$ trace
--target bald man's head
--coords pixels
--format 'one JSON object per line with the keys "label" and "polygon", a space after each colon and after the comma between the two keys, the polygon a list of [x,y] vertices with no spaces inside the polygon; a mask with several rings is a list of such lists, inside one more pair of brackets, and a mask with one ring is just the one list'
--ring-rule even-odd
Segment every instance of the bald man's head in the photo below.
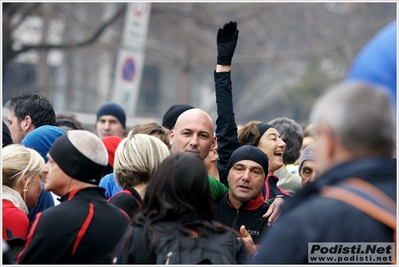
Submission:
{"label": "bald man's head", "polygon": [[195,109],[190,109],[182,113],[178,118],[176,122],[175,127],[170,134],[170,142],[173,153],[178,153],[189,152],[198,154],[203,161],[210,151],[216,144],[216,138],[214,134],[213,120],[207,113],[200,109],[194,108]]}

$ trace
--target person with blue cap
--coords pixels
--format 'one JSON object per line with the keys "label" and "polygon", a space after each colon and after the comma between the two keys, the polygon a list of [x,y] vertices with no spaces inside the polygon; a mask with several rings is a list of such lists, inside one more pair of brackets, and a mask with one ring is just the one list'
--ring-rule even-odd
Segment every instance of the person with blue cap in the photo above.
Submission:
{"label": "person with blue cap", "polygon": [[96,116],[97,117],[96,124],[96,130],[97,134],[101,139],[108,136],[115,136],[124,137],[126,128],[126,115],[124,109],[118,104],[114,102],[108,102],[101,106],[98,110]]}

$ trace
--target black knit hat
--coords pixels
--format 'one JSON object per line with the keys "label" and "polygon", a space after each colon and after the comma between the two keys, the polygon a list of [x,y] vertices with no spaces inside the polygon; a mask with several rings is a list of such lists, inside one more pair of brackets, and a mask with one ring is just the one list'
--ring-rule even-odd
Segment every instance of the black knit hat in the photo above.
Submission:
{"label": "black knit hat", "polygon": [[97,112],[97,122],[101,116],[106,115],[111,115],[117,118],[122,125],[125,130],[126,126],[126,116],[124,111],[122,107],[118,104],[113,102],[108,102],[110,103],[106,103],[99,108]]}
{"label": "black knit hat", "polygon": [[229,172],[231,168],[232,168],[234,164],[242,160],[251,160],[261,165],[265,174],[269,173],[268,172],[268,157],[263,151],[256,147],[252,145],[243,145],[235,150],[230,157],[227,168],[227,172]]}
{"label": "black knit hat", "polygon": [[182,104],[175,104],[177,105],[172,105],[165,113],[163,117],[162,124],[162,126],[170,130],[174,128],[177,118],[184,112],[190,109],[193,109],[194,107],[190,105]]}

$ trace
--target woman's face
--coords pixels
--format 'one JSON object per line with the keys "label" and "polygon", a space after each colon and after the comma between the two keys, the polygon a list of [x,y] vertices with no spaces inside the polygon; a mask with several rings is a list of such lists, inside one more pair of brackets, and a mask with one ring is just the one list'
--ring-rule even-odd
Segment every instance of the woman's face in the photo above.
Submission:
{"label": "woman's face", "polygon": [[25,197],[25,202],[28,208],[33,208],[37,206],[38,199],[40,195],[42,189],[41,184],[41,174],[40,174],[33,177],[28,181],[26,185],[27,190],[26,193],[22,192],[23,197]]}
{"label": "woman's face", "polygon": [[279,132],[274,128],[269,128],[262,136],[260,139],[257,147],[263,151],[268,157],[269,168],[268,170],[269,174],[273,173],[284,165],[283,162],[283,157],[285,150],[286,144],[281,138]]}

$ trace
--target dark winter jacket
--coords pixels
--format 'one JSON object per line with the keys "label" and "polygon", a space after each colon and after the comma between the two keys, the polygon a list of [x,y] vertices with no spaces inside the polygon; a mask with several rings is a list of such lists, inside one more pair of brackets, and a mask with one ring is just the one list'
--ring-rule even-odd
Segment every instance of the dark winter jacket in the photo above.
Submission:
{"label": "dark winter jacket", "polygon": [[26,245],[17,257],[17,263],[24,264],[108,264],[112,262],[112,255],[117,244],[122,237],[126,230],[129,222],[128,216],[115,206],[107,202],[104,189],[97,187],[89,187],[72,191],[61,197],[61,203],[38,214],[28,234]]}
{"label": "dark winter jacket", "polygon": [[282,212],[275,224],[261,240],[262,249],[254,259],[252,263],[267,264],[303,264],[308,263],[308,242],[393,242],[393,230],[380,222],[352,206],[346,203],[330,198],[324,198],[320,196],[319,191],[324,185],[334,185],[343,181],[347,178],[356,177],[371,183],[386,194],[396,202],[396,161],[389,158],[371,158],[344,163],[334,168],[323,175],[314,183],[312,183],[299,192],[293,197],[287,200],[282,206]]}
{"label": "dark winter jacket", "polygon": [[[151,239],[151,234],[148,232],[144,232],[144,228],[139,223],[134,227],[133,234],[128,246],[126,248],[125,244],[127,237],[125,234],[117,250],[115,263],[120,264],[155,264],[159,258],[163,259],[168,257],[164,252],[161,256],[161,252],[167,251],[174,246],[167,245],[173,243],[174,240],[182,235],[178,233],[176,222],[165,221],[159,222],[153,227],[159,230],[158,231],[159,235],[155,251],[155,255],[149,256],[149,250]],[[236,235],[232,232],[227,232],[223,234],[214,232],[211,230],[208,231],[208,237],[198,237],[192,238],[195,243],[195,239],[206,238],[211,246],[207,248],[207,251],[219,252],[213,255],[214,260],[210,259],[212,262],[218,262],[223,256],[220,254],[226,255],[234,262],[230,262],[227,264],[238,263],[243,263],[247,262],[242,241],[238,239]],[[189,248],[182,248],[185,250],[181,254],[181,258],[180,262],[172,264],[195,264],[188,261],[193,258],[186,254],[191,252]],[[197,222],[192,222],[184,225],[185,227],[195,229]]]}
{"label": "dark winter jacket", "polygon": [[257,198],[246,202],[238,209],[237,209],[230,203],[228,195],[218,203],[217,208],[217,217],[218,221],[238,231],[239,232],[241,225],[245,225],[247,232],[251,235],[253,240],[256,245],[260,243],[259,236],[267,231],[268,227],[267,224],[268,220],[262,217],[266,213],[268,209],[269,205],[265,203],[261,193]]}
{"label": "dark winter jacket", "polygon": [[121,209],[131,218],[140,210],[141,210],[143,200],[142,199],[137,191],[132,187],[126,187],[125,189],[112,196],[112,197],[108,199],[108,201]]}

